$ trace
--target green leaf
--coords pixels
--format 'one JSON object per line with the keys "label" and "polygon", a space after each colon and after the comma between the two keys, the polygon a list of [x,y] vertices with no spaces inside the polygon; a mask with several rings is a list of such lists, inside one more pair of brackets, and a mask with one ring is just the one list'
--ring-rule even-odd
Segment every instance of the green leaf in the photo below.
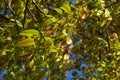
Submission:
{"label": "green leaf", "polygon": [[93,77],[92,80],[97,80],[97,79]]}
{"label": "green leaf", "polygon": [[71,27],[69,30],[71,35],[76,35],[77,34],[77,30],[76,27]]}
{"label": "green leaf", "polygon": [[59,34],[55,36],[55,39],[59,39],[63,38],[69,34],[66,33],[66,29],[63,29],[63,31],[59,33]]}
{"label": "green leaf", "polygon": [[39,36],[39,31],[34,29],[28,29],[30,30],[26,30],[21,33],[20,34],[20,35],[29,37],[34,36]]}
{"label": "green leaf", "polygon": [[103,71],[103,68],[101,67],[98,68],[99,71]]}
{"label": "green leaf", "polygon": [[21,41],[19,41],[16,45],[20,47],[25,47],[33,45],[35,45],[34,39],[30,38],[31,39],[25,39]]}
{"label": "green leaf", "polygon": [[[50,15],[46,15],[47,18],[48,16],[49,20],[47,20],[51,22],[49,24],[53,22],[56,22],[57,20],[54,16]],[[47,24],[48,24],[48,23],[47,22]]]}
{"label": "green leaf", "polygon": [[110,13],[108,9],[105,9],[105,17],[109,17],[110,15]]}
{"label": "green leaf", "polygon": [[31,69],[34,63],[34,59],[33,59],[29,62],[29,66]]}
{"label": "green leaf", "polygon": [[50,48],[50,51],[48,52],[58,52],[56,48]]}
{"label": "green leaf", "polygon": [[48,10],[47,9],[43,9],[43,13],[46,14],[48,14]]}
{"label": "green leaf", "polygon": [[72,44],[72,39],[68,36],[67,35],[66,42],[68,44]]}
{"label": "green leaf", "polygon": [[[20,21],[16,20],[16,22],[19,27],[23,27],[22,23]],[[15,19],[11,19],[9,20],[15,22]]]}
{"label": "green leaf", "polygon": [[1,26],[0,29],[1,31],[5,31],[4,30]]}
{"label": "green leaf", "polygon": [[54,10],[60,14],[64,13],[63,12],[60,8],[54,8]]}
{"label": "green leaf", "polygon": [[54,40],[55,39],[53,39],[49,37],[44,37],[46,42],[47,43],[51,43],[52,44]]}
{"label": "green leaf", "polygon": [[104,42],[107,47],[108,45],[108,44],[106,40],[102,38],[98,37],[97,38],[97,39]]}
{"label": "green leaf", "polygon": [[69,59],[69,55],[67,54],[64,55],[64,60],[68,60]]}
{"label": "green leaf", "polygon": [[77,4],[82,0],[76,0],[76,4]]}
{"label": "green leaf", "polygon": [[69,13],[71,11],[71,7],[70,7],[68,2],[66,2],[60,7],[65,13]]}

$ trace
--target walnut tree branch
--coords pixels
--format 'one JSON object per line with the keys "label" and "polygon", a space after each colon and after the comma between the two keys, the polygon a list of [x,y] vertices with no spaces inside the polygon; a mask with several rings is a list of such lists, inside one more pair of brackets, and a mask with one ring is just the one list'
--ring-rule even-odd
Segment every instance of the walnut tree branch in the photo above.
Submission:
{"label": "walnut tree branch", "polygon": [[17,22],[15,13],[12,9],[10,5],[8,4],[6,0],[4,0],[5,4],[7,5],[11,12],[14,18],[17,30],[17,34],[19,34],[19,28]]}
{"label": "walnut tree branch", "polygon": [[25,25],[26,19],[27,10],[28,2],[30,1],[27,0],[26,3],[24,13],[23,25],[23,29],[25,29]]}
{"label": "walnut tree branch", "polygon": [[43,12],[40,8],[35,2],[36,1],[32,0],[33,3],[40,13],[44,13]]}
{"label": "walnut tree branch", "polygon": [[36,18],[35,18],[33,13],[31,11],[29,7],[27,5],[27,8],[30,14],[34,20],[36,22],[37,22]]}
{"label": "walnut tree branch", "polygon": [[109,54],[111,51],[110,43],[109,36],[109,26],[111,22],[111,20],[109,20],[106,25],[107,31],[106,29],[107,38],[108,48]]}

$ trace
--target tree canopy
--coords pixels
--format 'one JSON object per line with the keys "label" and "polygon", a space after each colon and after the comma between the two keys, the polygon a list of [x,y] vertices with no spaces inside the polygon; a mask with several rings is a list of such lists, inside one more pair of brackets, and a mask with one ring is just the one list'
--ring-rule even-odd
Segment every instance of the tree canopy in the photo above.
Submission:
{"label": "tree canopy", "polygon": [[[78,69],[76,70],[80,71],[84,73],[80,74],[75,71],[72,74],[74,79],[83,79],[88,80],[86,79],[95,80],[119,80],[120,78],[120,21],[120,0],[1,0],[0,5],[0,72],[3,68],[7,69],[8,73],[3,77],[7,80],[42,80],[45,78],[49,80],[64,80],[67,76],[69,70],[73,70]],[[84,62],[87,66],[80,67]],[[86,78],[79,77],[83,76]],[[72,80],[71,78],[67,80]]]}

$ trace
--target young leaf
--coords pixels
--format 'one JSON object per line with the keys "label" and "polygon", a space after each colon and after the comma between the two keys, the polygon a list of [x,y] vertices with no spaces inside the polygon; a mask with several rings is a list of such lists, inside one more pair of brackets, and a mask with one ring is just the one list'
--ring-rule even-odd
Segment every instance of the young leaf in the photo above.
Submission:
{"label": "young leaf", "polygon": [[71,11],[71,7],[69,6],[68,2],[66,2],[60,7],[65,13],[69,13]]}
{"label": "young leaf", "polygon": [[32,67],[34,63],[34,59],[32,59],[29,63],[30,68],[32,68]]}
{"label": "young leaf", "polygon": [[63,38],[69,34],[66,33],[66,29],[63,29],[63,31],[57,35],[56,34],[55,39],[59,39]]}
{"label": "young leaf", "polygon": [[43,9],[44,14],[48,14],[48,10],[47,9]]}
{"label": "young leaf", "polygon": [[24,51],[20,54],[20,58],[21,56],[22,58],[28,56],[32,55],[30,54],[32,53],[28,51]]}
{"label": "young leaf", "polygon": [[21,35],[30,37],[35,35],[38,36],[39,36],[39,31],[34,29],[28,29],[30,30],[26,30],[19,34]]}
{"label": "young leaf", "polygon": [[63,13],[61,9],[59,8],[54,8],[54,10],[60,14],[62,14]]}
{"label": "young leaf", "polygon": [[51,47],[50,52],[57,52],[57,49],[53,48],[52,49]]}
{"label": "young leaf", "polygon": [[19,41],[16,45],[20,47],[25,47],[33,45],[35,45],[34,39],[30,38],[31,39],[25,39],[21,41]]}
{"label": "young leaf", "polygon": [[68,44],[72,44],[72,39],[68,36],[66,39],[66,43]]}

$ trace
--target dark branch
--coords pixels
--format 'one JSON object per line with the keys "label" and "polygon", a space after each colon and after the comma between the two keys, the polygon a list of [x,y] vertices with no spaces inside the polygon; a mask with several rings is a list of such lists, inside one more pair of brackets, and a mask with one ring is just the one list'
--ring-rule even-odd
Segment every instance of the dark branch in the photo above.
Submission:
{"label": "dark branch", "polygon": [[27,8],[30,14],[34,20],[36,23],[37,21],[33,14],[28,6],[27,7]]}
{"label": "dark branch", "polygon": [[8,7],[13,15],[14,17],[15,15],[15,13],[9,5],[6,0],[4,0],[5,3]]}
{"label": "dark branch", "polygon": [[38,10],[39,14],[42,13],[43,13],[43,15],[47,17],[48,19],[52,20],[50,18],[46,16],[42,10],[40,8],[34,1],[35,0],[32,0],[33,3]]}
{"label": "dark branch", "polygon": [[24,14],[23,25],[23,29],[25,29],[25,28],[26,16],[28,3],[28,0],[26,2],[25,11],[24,9]]}
{"label": "dark branch", "polygon": [[109,54],[111,51],[110,43],[109,36],[109,26],[111,22],[111,20],[109,20],[106,25],[107,31],[106,29],[107,38],[108,48]]}
{"label": "dark branch", "polygon": [[44,13],[43,12],[40,8],[34,1],[35,0],[32,0],[32,1],[35,6],[39,11],[40,13]]}
{"label": "dark branch", "polygon": [[16,25],[17,27],[16,26],[17,30],[17,34],[19,34],[19,28],[17,22],[15,13],[9,5],[6,0],[4,0],[5,4],[7,5],[11,12],[15,20]]}
{"label": "dark branch", "polygon": [[107,28],[106,35],[107,33],[107,38],[108,48],[109,54],[111,51],[110,43],[109,36],[109,30]]}

